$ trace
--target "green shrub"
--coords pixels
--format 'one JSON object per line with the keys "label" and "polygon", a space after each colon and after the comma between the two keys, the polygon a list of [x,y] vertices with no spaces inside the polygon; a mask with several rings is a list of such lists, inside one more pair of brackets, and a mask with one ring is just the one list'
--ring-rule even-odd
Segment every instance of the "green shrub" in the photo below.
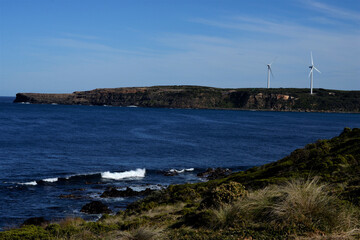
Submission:
{"label": "green shrub", "polygon": [[32,225],[28,225],[18,229],[13,229],[8,231],[2,232],[0,232],[0,239],[7,240],[35,240],[50,239],[50,235],[49,234],[44,228],[37,226]]}
{"label": "green shrub", "polygon": [[242,197],[246,196],[247,192],[242,184],[235,182],[231,182],[223,184],[212,189],[201,203],[202,207],[217,207],[217,208],[224,204],[228,204],[233,202],[237,200]]}

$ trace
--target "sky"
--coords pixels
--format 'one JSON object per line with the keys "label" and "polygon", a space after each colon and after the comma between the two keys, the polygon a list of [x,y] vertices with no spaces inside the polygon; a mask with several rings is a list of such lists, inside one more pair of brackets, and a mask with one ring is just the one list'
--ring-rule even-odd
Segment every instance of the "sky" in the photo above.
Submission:
{"label": "sky", "polygon": [[196,85],[227,88],[264,88],[267,83],[267,64],[273,62],[272,69],[274,76],[271,80],[271,87],[296,88],[308,88],[310,84],[309,76],[310,52],[313,53],[315,67],[322,72],[314,74],[314,88],[349,90],[360,90],[360,0],[258,0],[254,1],[236,0],[65,0],[0,0],[0,96],[14,96],[19,92],[62,93],[100,88],[166,85]]}

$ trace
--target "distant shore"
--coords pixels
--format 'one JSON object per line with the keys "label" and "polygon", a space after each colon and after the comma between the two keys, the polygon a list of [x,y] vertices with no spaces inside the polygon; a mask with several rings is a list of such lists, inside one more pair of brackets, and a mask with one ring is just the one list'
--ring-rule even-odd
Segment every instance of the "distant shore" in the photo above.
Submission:
{"label": "distant shore", "polygon": [[318,89],[314,89],[314,94],[310,94],[308,89],[284,88],[274,88],[270,89],[258,88],[250,88],[228,89],[197,86],[155,86],[153,87],[137,87],[97,89],[89,91],[78,91],[73,93],[59,94],[31,93],[17,93],[14,103],[51,104],[78,105],[89,105],[128,106],[163,108],[196,109],[218,109],[241,110],[276,111],[303,112],[335,112],[360,113],[360,91],[347,91]]}

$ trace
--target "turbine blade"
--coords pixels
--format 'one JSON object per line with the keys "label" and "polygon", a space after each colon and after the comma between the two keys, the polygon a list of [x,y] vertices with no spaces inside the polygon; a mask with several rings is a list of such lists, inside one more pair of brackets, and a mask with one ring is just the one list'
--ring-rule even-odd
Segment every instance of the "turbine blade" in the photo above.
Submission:
{"label": "turbine blade", "polygon": [[312,67],[314,65],[313,61],[312,50],[311,52],[311,61]]}
{"label": "turbine blade", "polygon": [[321,73],[315,66],[314,68],[315,70],[321,74]]}
{"label": "turbine blade", "polygon": [[270,64],[269,63],[270,67],[276,60],[277,58],[276,56]]}
{"label": "turbine blade", "polygon": [[271,67],[269,68],[270,70],[271,75],[274,79],[274,77]]}
{"label": "turbine blade", "polygon": [[313,68],[311,68],[311,70],[309,74],[309,78],[310,77],[313,71]]}

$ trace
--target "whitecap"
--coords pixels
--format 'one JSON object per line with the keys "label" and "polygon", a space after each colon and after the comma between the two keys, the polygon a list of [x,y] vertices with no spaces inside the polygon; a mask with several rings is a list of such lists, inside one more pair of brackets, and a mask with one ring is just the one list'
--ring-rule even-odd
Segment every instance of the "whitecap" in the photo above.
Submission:
{"label": "whitecap", "polygon": [[108,171],[106,172],[101,173],[101,177],[106,179],[110,179],[119,180],[129,178],[141,178],[145,177],[145,175],[146,169],[142,169],[138,168],[139,169],[122,172],[116,172],[112,173]]}
{"label": "whitecap", "polygon": [[180,173],[194,171],[194,168],[190,168],[186,169],[182,169],[180,170],[174,169],[170,169],[169,172],[173,172]]}
{"label": "whitecap", "polygon": [[185,169],[180,170],[174,169],[170,169],[169,172],[183,173],[185,170]]}
{"label": "whitecap", "polygon": [[42,180],[45,182],[50,182],[50,183],[58,181],[58,178],[47,178]]}
{"label": "whitecap", "polygon": [[[130,186],[130,188],[134,191],[139,192],[143,191],[147,189],[156,190],[160,190],[164,188],[164,186],[154,185],[147,185],[143,186]],[[120,190],[126,190],[126,187],[125,187]]]}
{"label": "whitecap", "polygon": [[38,184],[37,183],[36,181],[32,181],[30,182],[20,183],[18,184],[25,185],[30,185],[34,186]]}

